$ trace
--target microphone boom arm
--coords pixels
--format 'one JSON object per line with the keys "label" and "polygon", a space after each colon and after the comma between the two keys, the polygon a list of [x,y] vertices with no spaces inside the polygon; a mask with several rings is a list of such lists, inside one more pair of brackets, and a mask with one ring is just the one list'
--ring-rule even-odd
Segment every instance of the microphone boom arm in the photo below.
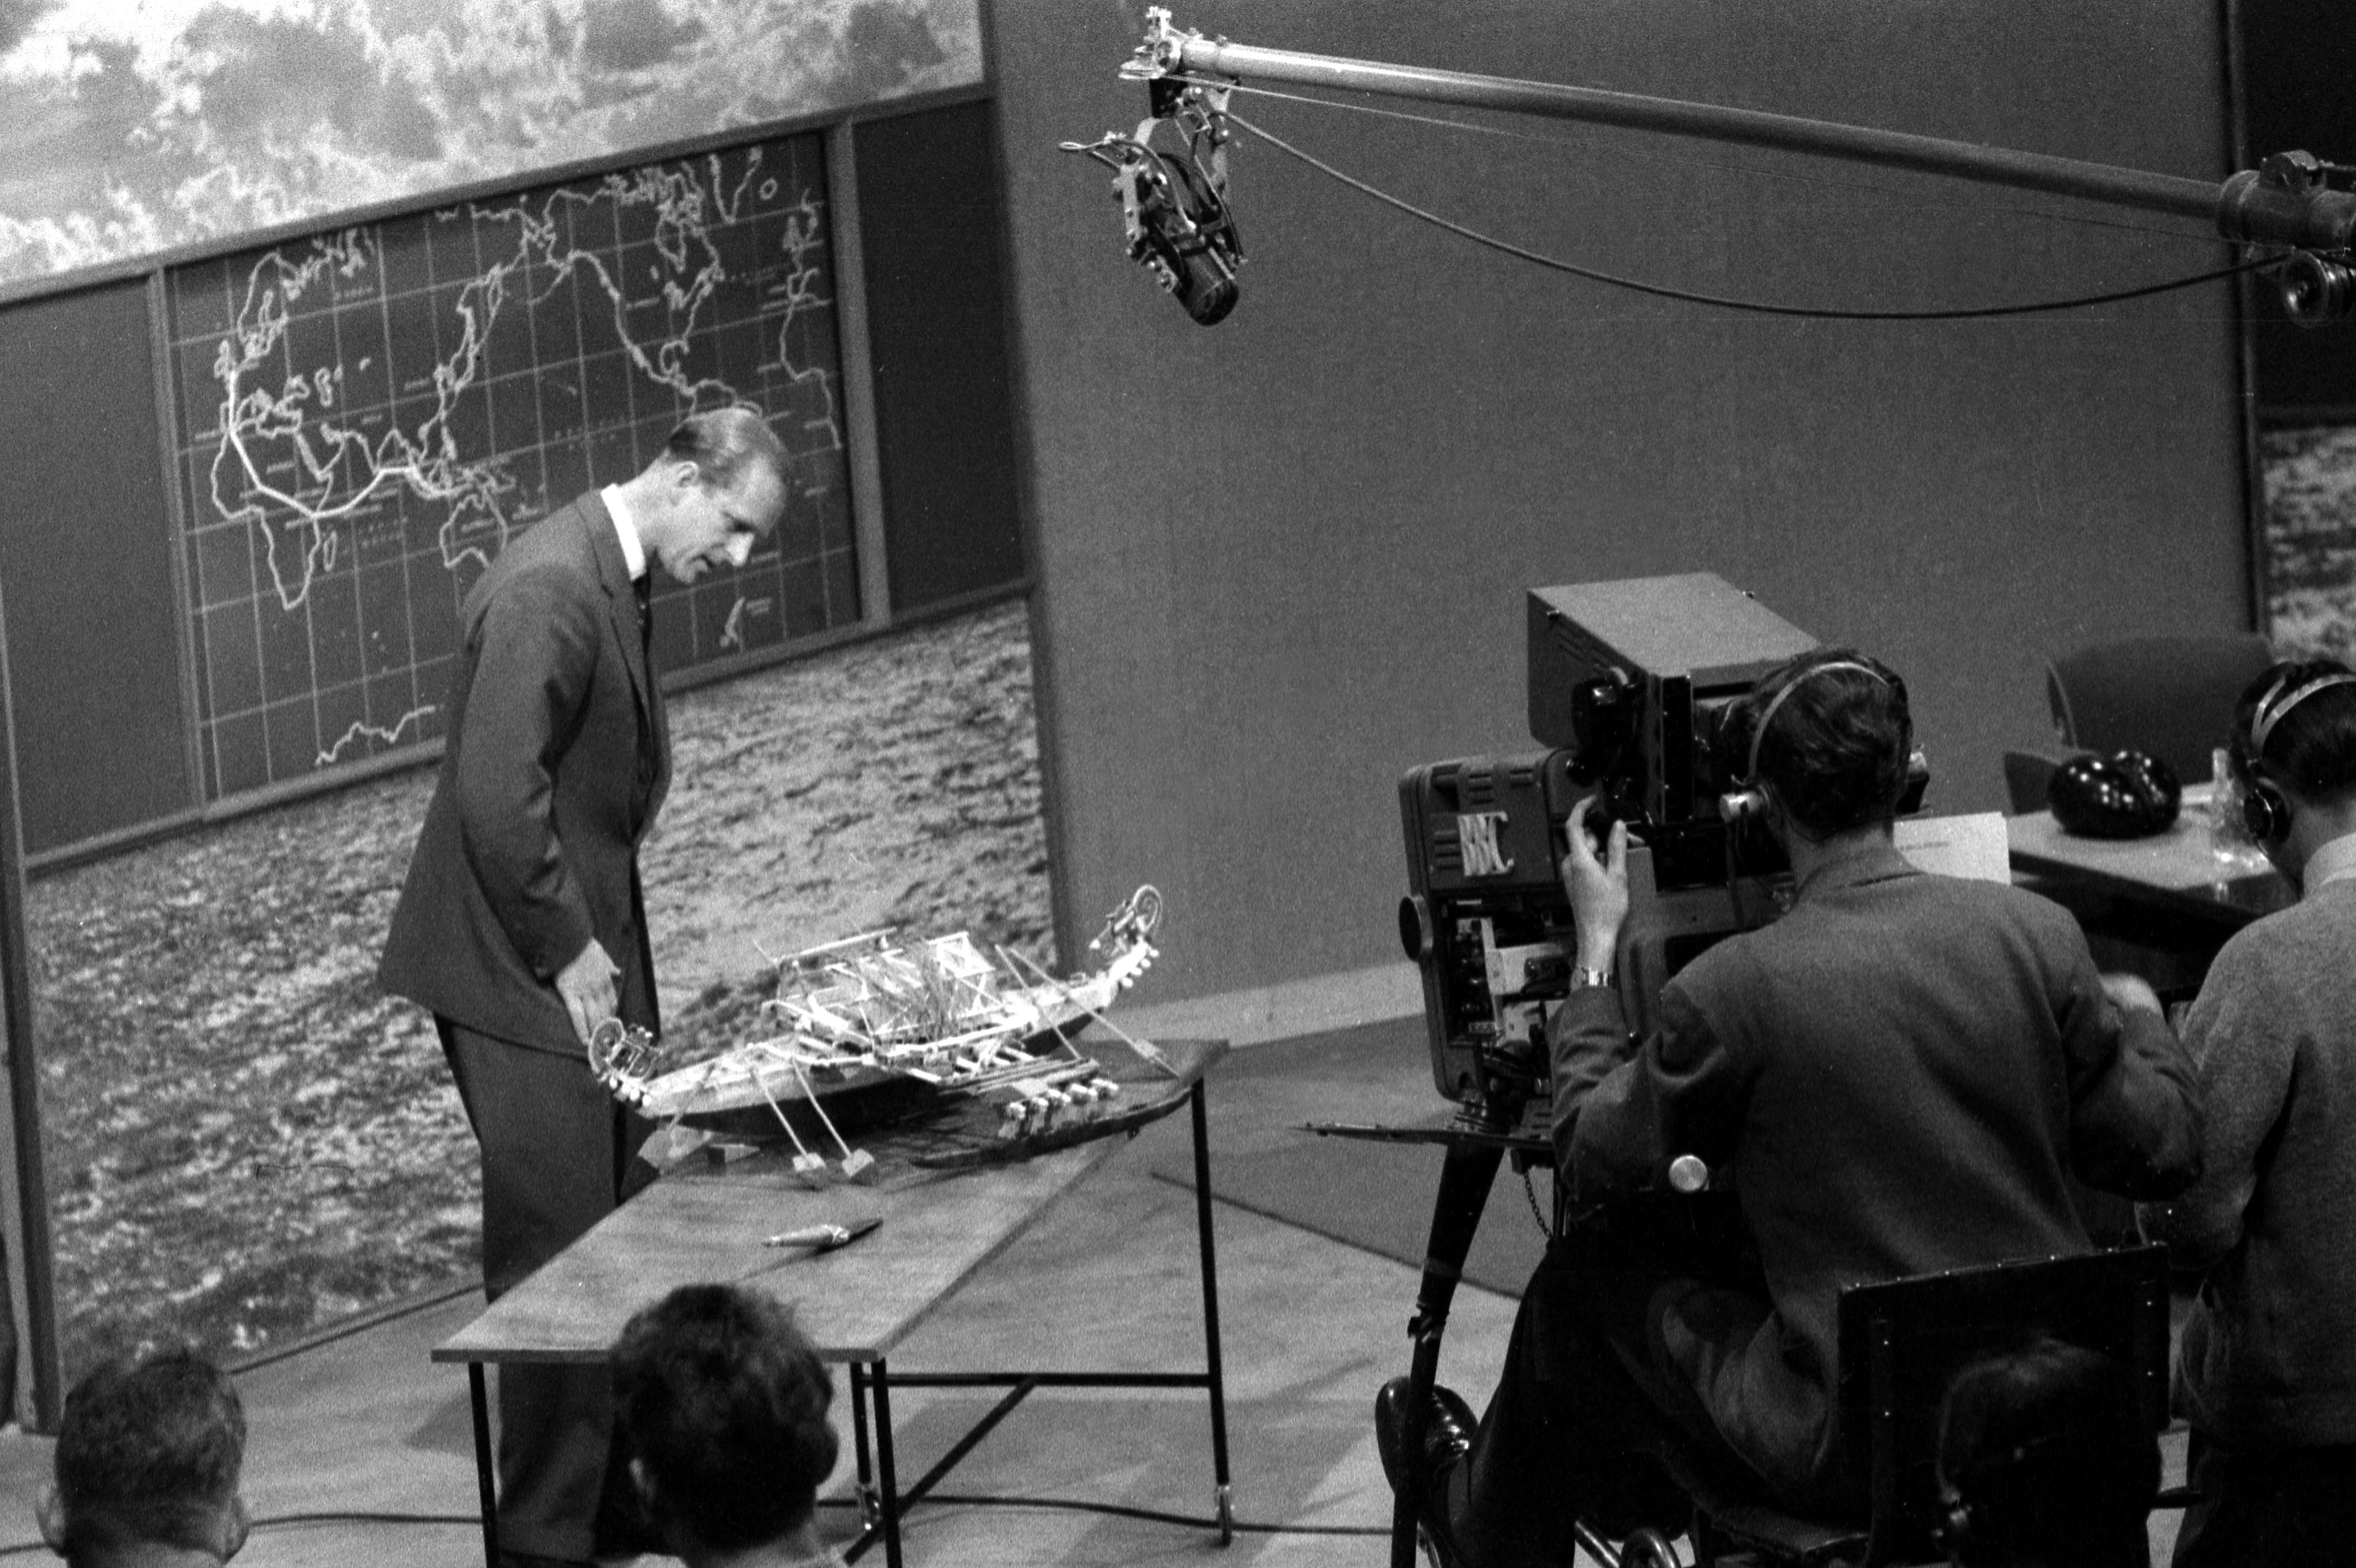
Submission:
{"label": "microphone boom arm", "polygon": [[[1275,49],[1211,38],[1176,27],[1166,6],[1149,7],[1146,37],[1120,74],[1151,82],[1182,75],[1280,82],[1529,114],[1794,152],[2074,197],[2120,208],[2203,219],[2226,241],[2309,252],[2284,281],[2285,303],[2295,318],[2311,321],[2356,303],[2356,273],[2347,254],[2356,237],[2356,169],[2326,164],[2304,153],[2282,153],[2219,183],[1935,137],[1741,109],[1530,80]],[[2319,271],[2327,276],[2303,293],[2293,283]]]}

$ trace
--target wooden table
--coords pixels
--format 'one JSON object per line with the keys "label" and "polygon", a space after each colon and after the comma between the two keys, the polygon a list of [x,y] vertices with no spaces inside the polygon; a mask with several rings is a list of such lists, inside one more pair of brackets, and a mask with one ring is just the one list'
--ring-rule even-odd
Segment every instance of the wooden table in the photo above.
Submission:
{"label": "wooden table", "polygon": [[[799,1325],[826,1360],[849,1363],[862,1531],[845,1554],[854,1559],[881,1538],[889,1568],[901,1568],[900,1516],[1036,1387],[1198,1387],[1209,1392],[1217,1523],[1223,1546],[1233,1538],[1203,1074],[1227,1050],[1224,1040],[1160,1042],[1178,1078],[1160,1074],[1117,1044],[1090,1041],[1086,1049],[1134,1095],[1153,1095],[1156,1114],[1191,1107],[1205,1349],[1204,1371],[1144,1373],[1027,1371],[903,1375],[889,1371],[888,1353],[968,1278],[1129,1140],[1119,1134],[1026,1160],[946,1171],[915,1166],[913,1137],[881,1133],[856,1142],[876,1156],[881,1180],[814,1191],[793,1179],[782,1155],[765,1153],[726,1168],[683,1169],[668,1175],[626,1203],[432,1353],[433,1360],[468,1366],[487,1563],[498,1568],[495,1480],[485,1368],[487,1363],[604,1362],[629,1316],[685,1283],[740,1280],[793,1304]],[[896,1481],[890,1400],[894,1386],[997,1386],[1011,1390],[942,1459],[905,1492]],[[872,1217],[883,1221],[875,1231],[838,1251],[811,1254],[765,1248],[763,1238],[802,1226]]]}

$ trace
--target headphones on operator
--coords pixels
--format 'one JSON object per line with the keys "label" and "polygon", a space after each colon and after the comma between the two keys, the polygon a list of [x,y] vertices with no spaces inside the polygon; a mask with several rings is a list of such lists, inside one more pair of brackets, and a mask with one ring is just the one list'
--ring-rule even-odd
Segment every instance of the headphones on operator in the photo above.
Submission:
{"label": "headphones on operator", "polygon": [[1922,752],[1912,744],[1912,719],[1903,680],[1895,674],[1851,658],[1832,658],[1800,668],[1772,694],[1752,729],[1743,773],[1732,781],[1735,788],[1720,796],[1719,811],[1722,820],[1734,825],[1764,817],[1768,794],[1758,773],[1762,741],[1783,703],[1796,688],[1815,676],[1837,671],[1858,671],[1870,677],[1891,691],[1901,714],[1901,730],[1896,754],[1906,760],[1900,771],[1900,784],[1890,804],[1894,806],[1915,776],[1928,777],[1928,763]]}
{"label": "headphones on operator", "polygon": [[2252,838],[2261,845],[2278,844],[2291,832],[2290,802],[2277,784],[2260,774],[2265,747],[2283,719],[2305,699],[2331,687],[2356,684],[2356,675],[2344,670],[2324,673],[2288,689],[2292,671],[2286,669],[2266,690],[2252,711],[2246,731],[2236,736],[2228,754],[2231,766],[2243,785],[2243,824]]}

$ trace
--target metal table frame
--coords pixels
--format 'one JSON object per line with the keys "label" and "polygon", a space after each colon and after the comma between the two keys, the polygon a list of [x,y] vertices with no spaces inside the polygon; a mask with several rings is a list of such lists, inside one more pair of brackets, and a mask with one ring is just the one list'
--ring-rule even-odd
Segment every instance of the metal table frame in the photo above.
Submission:
{"label": "metal table frame", "polygon": [[[1208,1392],[1215,1488],[1215,1521],[1223,1548],[1233,1540],[1232,1492],[1217,1300],[1215,1236],[1212,1222],[1205,1101],[1199,1079],[1189,1093],[1205,1351],[1205,1370],[1199,1372],[1008,1371],[893,1375],[884,1358],[850,1363],[857,1488],[862,1517],[862,1531],[844,1551],[845,1561],[855,1561],[881,1539],[888,1568],[902,1568],[900,1518],[909,1505],[918,1502],[1033,1391],[1044,1387],[1198,1388]],[[1006,1387],[1011,1391],[977,1421],[922,1477],[904,1490],[897,1486],[890,1399],[893,1388]]]}
{"label": "metal table frame", "polygon": [[[902,1568],[901,1519],[908,1506],[920,1500],[1035,1389],[1063,1387],[1200,1388],[1208,1393],[1215,1480],[1215,1522],[1222,1548],[1233,1541],[1232,1486],[1219,1324],[1205,1087],[1199,1076],[1188,1090],[1205,1352],[1203,1371],[1166,1372],[1027,1371],[894,1374],[884,1356],[849,1360],[860,1534],[843,1550],[846,1560],[856,1560],[881,1540],[888,1568]],[[891,1409],[892,1390],[922,1387],[1005,1387],[1010,1391],[916,1482],[904,1489],[898,1484]],[[498,1356],[466,1356],[486,1563],[497,1568],[499,1561],[495,1451],[490,1426],[487,1364]]]}

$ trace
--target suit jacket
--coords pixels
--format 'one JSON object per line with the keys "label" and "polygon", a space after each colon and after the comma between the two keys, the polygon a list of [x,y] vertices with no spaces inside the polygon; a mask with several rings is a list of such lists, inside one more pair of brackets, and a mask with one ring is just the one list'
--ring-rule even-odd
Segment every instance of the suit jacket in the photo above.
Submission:
{"label": "suit jacket", "polygon": [[594,492],[552,515],[502,550],[461,607],[461,650],[448,703],[446,753],[381,957],[379,982],[457,1024],[525,1046],[571,1054],[581,1045],[552,979],[594,937],[620,967],[619,1016],[653,1029],[659,1021],[636,853],[669,785],[668,740],[662,704],[615,522]]}

